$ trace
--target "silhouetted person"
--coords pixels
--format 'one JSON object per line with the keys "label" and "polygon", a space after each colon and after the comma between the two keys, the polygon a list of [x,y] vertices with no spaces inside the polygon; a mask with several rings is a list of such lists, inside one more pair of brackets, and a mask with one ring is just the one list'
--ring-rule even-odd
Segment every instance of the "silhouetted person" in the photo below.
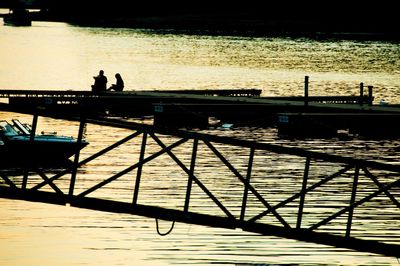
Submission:
{"label": "silhouetted person", "polygon": [[100,70],[98,76],[94,76],[93,78],[95,79],[94,85],[92,85],[92,91],[95,92],[99,92],[106,91],[107,89],[107,78],[104,74],[104,71],[102,70]]}
{"label": "silhouetted person", "polygon": [[115,76],[116,80],[116,84],[111,84],[113,85],[109,88],[110,92],[111,90],[118,91],[122,91],[124,87],[124,82],[120,74],[118,73],[116,73]]}

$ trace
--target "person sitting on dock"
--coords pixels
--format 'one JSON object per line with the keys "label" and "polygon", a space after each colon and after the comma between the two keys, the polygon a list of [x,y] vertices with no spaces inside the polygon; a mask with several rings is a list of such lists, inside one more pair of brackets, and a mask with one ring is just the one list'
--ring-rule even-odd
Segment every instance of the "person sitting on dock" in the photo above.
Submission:
{"label": "person sitting on dock", "polygon": [[107,78],[104,74],[104,71],[102,70],[100,70],[98,76],[94,76],[93,78],[95,79],[94,85],[92,85],[92,91],[95,92],[99,92],[106,91],[107,85],[106,87],[107,82]]}
{"label": "person sitting on dock", "polygon": [[123,90],[124,86],[124,82],[120,74],[118,73],[116,73],[115,76],[116,80],[116,84],[112,84],[112,86],[108,89],[109,91],[113,90],[119,92],[121,92]]}

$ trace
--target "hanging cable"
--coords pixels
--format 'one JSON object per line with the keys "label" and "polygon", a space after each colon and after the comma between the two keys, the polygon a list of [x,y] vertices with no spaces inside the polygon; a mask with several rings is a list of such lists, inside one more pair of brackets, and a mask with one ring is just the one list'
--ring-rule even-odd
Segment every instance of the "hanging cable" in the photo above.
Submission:
{"label": "hanging cable", "polygon": [[156,226],[157,232],[160,236],[165,236],[171,233],[174,227],[175,221],[173,221],[171,228],[165,233],[161,233],[159,229],[159,223],[157,218],[155,218],[156,222]]}

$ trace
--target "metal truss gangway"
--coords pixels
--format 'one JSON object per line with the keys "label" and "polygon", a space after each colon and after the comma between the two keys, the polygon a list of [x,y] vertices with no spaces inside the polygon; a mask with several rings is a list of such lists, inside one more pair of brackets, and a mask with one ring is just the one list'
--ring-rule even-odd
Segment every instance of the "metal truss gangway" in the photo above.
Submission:
{"label": "metal truss gangway", "polygon": [[[104,147],[89,154],[83,154],[78,148],[71,165],[55,173],[45,168],[31,166],[20,171],[0,170],[0,197],[4,198],[63,205],[115,213],[123,213],[198,225],[242,230],[268,236],[275,236],[397,257],[400,253],[400,219],[393,219],[391,223],[383,222],[399,216],[400,178],[400,165],[379,162],[242,139],[190,131],[158,129],[152,126],[116,119],[88,117],[67,117],[80,125],[77,134],[78,143],[82,140],[88,125],[95,125],[106,130],[125,130],[127,134]],[[106,176],[84,178],[91,170],[90,163],[127,144],[131,147],[126,150],[126,166]],[[156,179],[164,177],[175,180],[167,187],[162,188],[163,193],[158,193]],[[142,201],[143,195],[150,194],[161,204]],[[162,174],[166,161],[172,170]],[[122,188],[118,181],[128,176],[128,180]],[[156,167],[157,171],[145,172],[148,166]],[[169,203],[167,194],[173,195],[173,200]],[[111,187],[112,193],[101,195]],[[380,233],[371,235],[371,230]],[[151,176],[158,171],[158,177]],[[212,204],[202,204],[203,200]]]}

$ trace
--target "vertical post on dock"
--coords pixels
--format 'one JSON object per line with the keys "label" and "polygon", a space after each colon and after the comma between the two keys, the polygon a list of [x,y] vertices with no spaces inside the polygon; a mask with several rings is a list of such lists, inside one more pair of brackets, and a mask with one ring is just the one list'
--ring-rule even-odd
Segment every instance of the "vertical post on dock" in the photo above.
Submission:
{"label": "vertical post on dock", "polygon": [[303,181],[302,185],[300,201],[299,205],[298,214],[297,220],[296,229],[300,229],[301,228],[301,224],[302,218],[306,192],[307,186],[308,177],[310,165],[310,157],[307,157],[306,160],[304,172]]}
{"label": "vertical post on dock", "polygon": [[308,104],[308,96],[309,80],[309,76],[305,76],[304,92],[304,106],[306,106],[307,108]]}
{"label": "vertical post on dock", "polygon": [[352,193],[350,201],[350,206],[349,210],[347,226],[346,231],[346,237],[350,237],[351,226],[352,224],[352,220],[354,208],[353,206],[355,202],[357,188],[358,182],[359,172],[359,168],[358,164],[355,168],[354,178],[353,183]]}
{"label": "vertical post on dock", "polygon": [[196,159],[197,155],[198,139],[194,139],[193,143],[193,147],[191,161],[187,186],[186,198],[185,199],[184,212],[188,212],[192,185],[194,172],[195,164]]}
{"label": "vertical post on dock", "polygon": [[[30,145],[34,146],[34,141],[36,133],[37,124],[38,118],[38,114],[34,114],[31,128],[30,137]],[[28,180],[28,168],[25,168],[24,174],[22,182],[22,189],[26,189],[27,184]],[[30,156],[33,156],[33,154],[30,154]],[[33,148],[32,150],[34,150]],[[28,167],[27,165],[26,167]]]}
{"label": "vertical post on dock", "polygon": [[147,139],[147,133],[145,132],[143,132],[142,142],[140,155],[139,160],[139,166],[138,166],[136,179],[134,191],[133,200],[133,205],[137,205],[138,196],[142,170],[143,166],[143,162],[144,158],[146,145]]}
{"label": "vertical post on dock", "polygon": [[372,105],[373,99],[373,87],[374,86],[370,85],[369,84],[368,89],[369,105]]}
{"label": "vertical post on dock", "polygon": [[362,107],[363,103],[364,91],[364,85],[362,81],[360,84],[360,98],[359,103]]}
{"label": "vertical post on dock", "polygon": [[69,196],[72,197],[74,193],[74,190],[77,172],[78,166],[79,161],[80,149],[82,142],[84,131],[86,124],[86,120],[85,118],[81,118],[78,134],[76,152],[74,158],[73,166],[71,174],[71,177],[69,191]]}
{"label": "vertical post on dock", "polygon": [[241,210],[240,221],[242,222],[244,221],[245,213],[247,202],[248,192],[250,184],[250,180],[251,176],[253,161],[254,157],[254,153],[255,149],[252,147],[250,151],[249,160],[247,169],[247,173],[245,183],[244,193],[243,195],[242,206]]}

